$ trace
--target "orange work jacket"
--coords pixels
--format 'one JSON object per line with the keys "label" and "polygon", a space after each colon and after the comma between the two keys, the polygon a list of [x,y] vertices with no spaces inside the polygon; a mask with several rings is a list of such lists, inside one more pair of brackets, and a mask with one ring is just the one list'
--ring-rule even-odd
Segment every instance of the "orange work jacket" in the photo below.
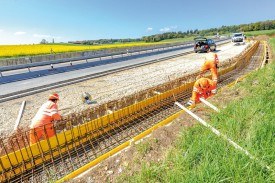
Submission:
{"label": "orange work jacket", "polygon": [[[193,88],[191,100],[196,103],[199,102],[199,98],[204,97],[206,99],[211,96],[215,94],[216,94],[216,86],[215,82],[214,82],[211,80],[207,78],[202,78],[198,80],[197,80],[194,85]],[[202,79],[207,79],[209,83],[210,84],[206,87],[207,88],[203,90],[200,86],[198,81]]]}
{"label": "orange work jacket", "polygon": [[50,123],[55,120],[59,120],[61,119],[61,115],[58,113],[58,109],[57,104],[49,100],[50,101],[48,101],[42,105],[38,111],[35,116],[32,120],[32,122],[30,126],[30,128],[36,128]]}

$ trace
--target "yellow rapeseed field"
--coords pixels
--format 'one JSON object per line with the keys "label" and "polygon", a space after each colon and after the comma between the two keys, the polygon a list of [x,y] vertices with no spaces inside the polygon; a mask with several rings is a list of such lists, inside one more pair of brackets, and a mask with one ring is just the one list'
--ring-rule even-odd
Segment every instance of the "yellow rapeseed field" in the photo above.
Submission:
{"label": "yellow rapeseed field", "polygon": [[0,57],[14,57],[35,55],[48,54],[52,54],[52,50],[55,53],[72,52],[77,51],[96,50],[105,49],[116,48],[129,47],[138,46],[142,46],[155,44],[157,43],[146,43],[142,42],[140,43],[136,43],[118,44],[98,45],[69,45],[63,44],[65,45],[51,44],[46,44],[26,45],[0,45]]}

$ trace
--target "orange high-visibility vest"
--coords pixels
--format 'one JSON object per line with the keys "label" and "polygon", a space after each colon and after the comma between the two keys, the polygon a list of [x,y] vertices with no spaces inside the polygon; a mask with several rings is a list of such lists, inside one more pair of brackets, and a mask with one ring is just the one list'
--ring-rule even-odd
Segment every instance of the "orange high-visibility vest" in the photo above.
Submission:
{"label": "orange high-visibility vest", "polygon": [[56,120],[60,120],[61,118],[60,114],[58,114],[58,111],[57,104],[51,101],[47,101],[46,103],[42,105],[33,119],[31,124],[30,127],[31,128],[29,134],[30,145],[31,144],[33,144],[37,142],[42,139],[46,139],[51,137],[55,135],[55,131],[53,127],[52,121]]}
{"label": "orange high-visibility vest", "polygon": [[[194,85],[193,88],[191,100],[196,103],[199,102],[199,98],[204,97],[206,99],[214,94],[216,94],[216,84],[211,80],[207,78],[202,78],[198,80],[197,80]],[[206,88],[206,89],[203,90],[200,86],[199,84],[199,80],[203,80],[204,79],[208,80],[209,84]]]}
{"label": "orange high-visibility vest", "polygon": [[30,128],[36,128],[50,123],[55,120],[59,120],[61,119],[61,115],[58,113],[58,109],[57,104],[51,101],[48,101],[42,105],[38,111],[35,116],[32,120],[32,122],[30,126]]}

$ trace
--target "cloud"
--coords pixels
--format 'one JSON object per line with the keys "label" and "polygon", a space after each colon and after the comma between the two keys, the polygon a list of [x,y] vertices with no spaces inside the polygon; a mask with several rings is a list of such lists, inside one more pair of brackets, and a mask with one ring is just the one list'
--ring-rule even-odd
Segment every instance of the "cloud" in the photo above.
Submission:
{"label": "cloud", "polygon": [[20,32],[15,32],[14,35],[18,36],[19,35],[23,35],[27,33],[25,32],[18,31]]}
{"label": "cloud", "polygon": [[33,37],[40,38],[51,38],[52,36],[51,35],[47,35],[37,34],[33,34]]}
{"label": "cloud", "polygon": [[169,32],[175,30],[173,29],[177,29],[178,26],[171,26],[169,27],[165,27],[160,29],[160,32]]}
{"label": "cloud", "polygon": [[177,26],[171,26],[172,29],[177,29],[179,27]]}
{"label": "cloud", "polygon": [[53,36],[54,39],[60,39],[64,37],[58,36]]}
{"label": "cloud", "polygon": [[60,39],[63,37],[59,36],[46,35],[40,34],[33,34],[33,37],[38,38],[49,38]]}
{"label": "cloud", "polygon": [[161,27],[160,32],[169,32],[171,29],[167,27],[163,28],[162,29]]}
{"label": "cloud", "polygon": [[3,32],[5,31],[2,29],[0,29],[0,33]]}
{"label": "cloud", "polygon": [[154,28],[148,27],[147,30],[147,32],[154,30],[152,29]]}

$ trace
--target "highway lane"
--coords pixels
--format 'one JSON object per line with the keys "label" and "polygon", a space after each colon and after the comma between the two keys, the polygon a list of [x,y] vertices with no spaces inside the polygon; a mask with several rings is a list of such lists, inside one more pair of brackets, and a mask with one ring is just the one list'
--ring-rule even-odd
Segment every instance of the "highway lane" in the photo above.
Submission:
{"label": "highway lane", "polygon": [[69,65],[73,64],[74,65],[84,61],[82,60],[88,61],[88,60],[93,62],[93,60],[104,60],[110,58],[118,58],[126,56],[127,57],[135,55],[137,55],[141,57],[144,56],[148,56],[148,54],[165,52],[169,51],[173,51],[182,48],[186,47],[190,47],[193,45],[189,43],[184,43],[186,44],[176,45],[172,45],[164,47],[155,47],[144,49],[140,49],[128,51],[122,51],[118,52],[101,54],[86,56],[74,58],[61,59],[44,61],[42,62],[36,62],[24,64],[5,66],[0,67],[0,76],[6,76],[10,75],[15,74],[18,72],[22,73],[23,72],[34,71],[44,69],[42,68],[47,69],[51,67],[52,64],[56,67],[58,67],[64,65]]}
{"label": "highway lane", "polygon": [[50,64],[42,66],[28,68],[17,70],[6,71],[1,73],[2,77],[0,77],[0,84],[3,84],[20,80],[27,79],[49,75],[54,74],[58,72],[66,72],[79,69],[101,65],[108,64],[115,62],[122,62],[127,60],[136,58],[147,57],[151,55],[155,55],[164,53],[174,51],[191,47],[191,45],[187,45],[185,46],[177,47],[173,47],[162,49],[158,49],[142,51],[125,54],[114,55],[110,56],[91,59],[83,60],[79,60],[71,62],[67,62],[55,64],[50,65]]}
{"label": "highway lane", "polygon": [[[36,62],[25,64],[14,65],[6,66],[1,66],[0,69],[0,84],[2,84],[6,82],[12,82],[12,79],[6,79],[10,76],[17,74],[21,74],[21,78],[23,78],[23,74],[25,74],[29,72],[35,72],[37,71],[49,69],[53,67],[56,68],[63,67],[80,64],[87,62],[95,62],[102,61],[103,65],[105,60],[110,60],[111,57],[114,60],[120,59],[124,57],[142,57],[147,56],[151,54],[158,54],[163,52],[172,51],[180,49],[189,47],[193,47],[193,43],[187,42],[184,44],[177,45],[179,44],[177,44],[164,47],[155,47],[144,49],[130,50],[128,53],[128,50],[106,54],[102,54],[91,56],[85,56],[77,58],[70,58],[66,59],[52,60],[41,62]],[[217,45],[219,45],[229,40],[230,39],[220,39],[216,41]],[[1,78],[3,75],[5,79]]]}
{"label": "highway lane", "polygon": [[[11,93],[19,92],[23,90],[27,90],[33,88],[51,84],[52,83],[60,82],[89,75],[97,74],[111,70],[129,66],[137,64],[145,63],[152,60],[155,60],[179,54],[186,52],[192,51],[194,49],[189,47],[190,48],[181,49],[164,53],[149,56],[140,58],[134,58],[116,62],[104,65],[92,66],[92,62],[70,66],[65,66],[54,69],[46,69],[33,72],[28,72],[27,74],[31,79],[14,82],[2,84],[0,86],[0,95],[7,95]],[[12,75],[13,79],[20,80],[21,75],[19,74],[17,75]],[[24,72],[24,77],[26,77],[26,73]],[[1,78],[2,80],[8,76]]]}
{"label": "highway lane", "polygon": [[[71,62],[67,62],[55,64],[53,64],[54,68],[58,68],[63,67],[74,65],[82,64],[88,62],[94,62],[102,60],[102,61],[110,59],[113,59],[127,57],[131,55],[136,55],[145,53],[156,52],[156,51],[149,50],[147,51],[136,52],[129,54],[120,54],[112,56],[108,56],[99,58],[84,59],[76,61]],[[44,70],[51,69],[51,65],[49,63],[48,65],[33,67],[21,69],[19,69],[7,71],[1,72],[2,76],[11,76],[13,75],[25,73],[39,71]],[[1,77],[0,79],[1,81]]]}

